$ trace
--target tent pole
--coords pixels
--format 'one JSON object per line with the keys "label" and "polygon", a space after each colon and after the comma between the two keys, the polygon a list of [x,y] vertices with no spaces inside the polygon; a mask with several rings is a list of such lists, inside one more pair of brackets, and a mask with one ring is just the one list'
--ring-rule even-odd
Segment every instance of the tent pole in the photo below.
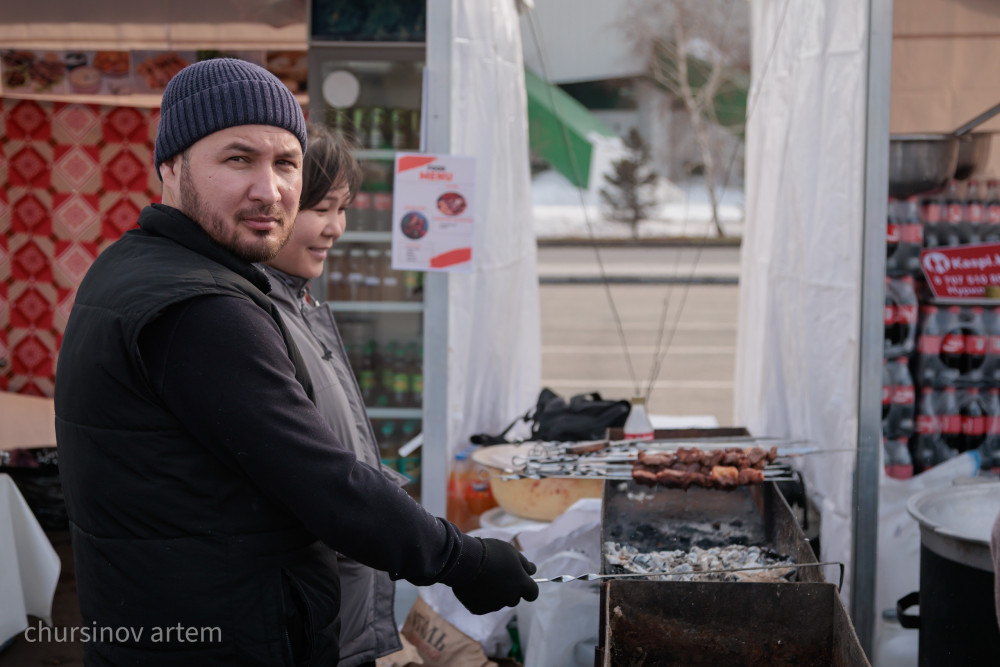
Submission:
{"label": "tent pole", "polygon": [[851,614],[860,643],[868,655],[872,656],[876,613],[875,604],[881,433],[880,405],[885,263],[885,224],[887,213],[890,85],[893,0],[869,0],[864,197],[861,256],[860,335],[858,386],[858,442],[853,491],[853,552]]}

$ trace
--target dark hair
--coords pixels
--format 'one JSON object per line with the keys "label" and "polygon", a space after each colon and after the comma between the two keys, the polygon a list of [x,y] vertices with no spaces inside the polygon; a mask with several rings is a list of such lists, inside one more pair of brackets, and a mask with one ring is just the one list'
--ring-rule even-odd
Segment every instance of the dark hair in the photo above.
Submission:
{"label": "dark hair", "polygon": [[331,188],[335,189],[346,185],[350,192],[348,204],[354,199],[362,182],[362,174],[360,166],[351,153],[356,147],[345,137],[322,125],[312,123],[308,125],[308,147],[304,157],[303,170],[303,186],[300,198],[300,210],[309,210],[319,205]]}

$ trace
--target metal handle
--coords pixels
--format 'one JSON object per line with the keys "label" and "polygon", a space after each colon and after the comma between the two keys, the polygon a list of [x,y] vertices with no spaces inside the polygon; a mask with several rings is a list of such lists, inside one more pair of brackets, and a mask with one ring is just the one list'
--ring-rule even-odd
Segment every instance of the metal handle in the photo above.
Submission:
{"label": "metal handle", "polygon": [[919,605],[919,590],[908,594],[897,601],[896,612],[897,618],[901,626],[908,629],[920,629],[920,618],[919,614],[905,614],[904,612],[911,607]]}
{"label": "metal handle", "polygon": [[1000,103],[999,103],[966,123],[953,132],[954,136],[961,137],[982,123],[990,119],[997,114],[1000,113]]}

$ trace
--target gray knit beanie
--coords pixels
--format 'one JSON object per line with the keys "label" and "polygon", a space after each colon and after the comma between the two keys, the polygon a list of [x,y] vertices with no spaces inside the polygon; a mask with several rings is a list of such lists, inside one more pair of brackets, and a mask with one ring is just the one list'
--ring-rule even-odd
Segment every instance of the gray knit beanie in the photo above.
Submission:
{"label": "gray knit beanie", "polygon": [[256,124],[276,126],[287,130],[298,138],[305,153],[307,141],[306,124],[301,107],[289,89],[275,76],[260,66],[242,60],[227,58],[216,58],[189,65],[176,74],[169,82],[162,97],[160,118],[154,150],[154,165],[158,176],[161,163],[183,151],[202,138],[217,131],[235,126]]}

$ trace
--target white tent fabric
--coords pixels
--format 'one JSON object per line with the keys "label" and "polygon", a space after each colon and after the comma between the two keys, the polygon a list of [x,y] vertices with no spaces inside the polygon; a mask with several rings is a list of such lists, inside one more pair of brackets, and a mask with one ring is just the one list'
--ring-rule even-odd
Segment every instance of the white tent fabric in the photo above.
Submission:
{"label": "white tent fabric", "polygon": [[462,0],[454,4],[454,40],[451,46],[451,153],[477,156],[477,226],[473,252],[474,271],[470,274],[451,274],[449,283],[448,424],[448,455],[467,444],[470,434],[499,431],[535,403],[540,388],[541,366],[540,321],[535,237],[532,223],[527,128],[527,109],[520,34],[515,4],[510,0]]}
{"label": "white tent fabric", "polygon": [[[734,407],[736,423],[745,424],[753,434],[805,438],[822,449],[856,448],[864,177],[868,14],[865,0],[826,0],[804,3],[781,0],[755,0],[751,5],[752,45],[752,85],[749,98],[746,156],[746,224],[742,245]],[[815,455],[800,462],[810,494],[822,511],[821,547],[823,560],[848,564],[843,595],[849,605],[854,451]],[[827,579],[837,580],[831,568]]]}

